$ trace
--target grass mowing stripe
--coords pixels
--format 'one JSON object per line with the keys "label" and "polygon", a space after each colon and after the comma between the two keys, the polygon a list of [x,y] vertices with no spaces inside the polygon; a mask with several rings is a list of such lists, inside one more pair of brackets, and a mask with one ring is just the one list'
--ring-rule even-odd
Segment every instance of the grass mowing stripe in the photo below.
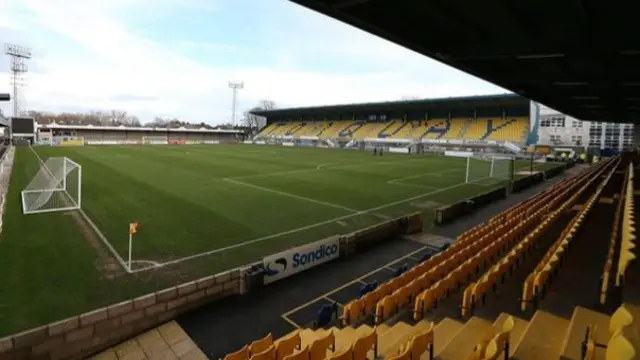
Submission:
{"label": "grass mowing stripe", "polygon": [[[174,260],[162,263],[161,266],[171,265],[198,258],[226,251],[253,244],[286,235],[321,226],[330,223],[360,215],[373,212],[390,207],[419,199],[469,184],[485,180],[487,179],[485,178],[466,183],[458,184],[436,190],[416,196],[365,210],[360,213],[345,215],[314,224],[259,238],[243,242],[238,244],[216,249]],[[156,268],[152,266],[145,268],[137,269],[133,272],[139,272],[153,269]]]}
{"label": "grass mowing stripe", "polygon": [[322,205],[335,208],[344,210],[348,212],[359,214],[362,211],[351,208],[336,204],[326,202],[310,198],[289,193],[260,186],[252,184],[229,178],[225,178],[224,181],[225,181],[259,190],[274,193],[283,196],[289,197]]}

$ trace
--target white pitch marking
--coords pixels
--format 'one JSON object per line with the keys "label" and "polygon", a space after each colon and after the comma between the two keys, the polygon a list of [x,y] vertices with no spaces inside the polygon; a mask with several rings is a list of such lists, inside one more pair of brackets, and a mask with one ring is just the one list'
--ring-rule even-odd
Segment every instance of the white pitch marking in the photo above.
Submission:
{"label": "white pitch marking", "polygon": [[[100,230],[84,211],[82,208],[78,209],[78,210],[81,215],[94,231],[98,237],[102,240],[103,243],[112,254],[115,258],[120,264],[126,272],[131,273],[127,265],[124,260]],[[34,154],[38,160],[41,166],[43,166],[50,175],[50,176],[54,177],[51,171],[46,165],[42,159],[33,147],[29,146],[30,149]]]}
{"label": "white pitch marking", "polygon": [[316,167],[311,169],[307,168],[305,169],[285,171],[261,174],[248,175],[244,176],[239,176],[230,178],[230,179],[239,180],[268,177],[273,176],[286,175],[293,174],[314,172],[322,170],[335,170],[360,167],[375,166],[395,165],[399,165],[410,162],[422,161],[423,162],[430,162],[424,160],[431,160],[434,158],[428,157],[417,159],[413,159],[402,161],[386,162],[354,163],[329,167],[332,164],[320,164],[321,168]]}
{"label": "white pitch marking", "polygon": [[360,210],[359,210],[340,205],[306,197],[285,192],[273,189],[252,184],[229,178],[225,178],[224,181],[230,182],[235,184],[244,186],[267,192],[269,192],[280,195],[314,203],[317,204],[339,209],[354,213],[355,214],[359,214],[364,213]]}
{"label": "white pitch marking", "polygon": [[[416,200],[421,198],[457,188],[463,186],[487,179],[483,178],[465,183],[460,183],[428,192],[401,200],[364,210],[360,213],[355,213],[342,216],[323,221],[282,232],[269,235],[238,243],[224,247],[164,262],[159,265],[159,267],[167,266],[227,251],[279,237],[296,233],[332,223],[342,220],[347,219],[366,213],[371,213],[380,210]],[[142,268],[133,270],[134,273],[154,269],[158,267],[151,266],[151,267]]]}
{"label": "white pitch marking", "polygon": [[429,176],[438,175],[440,175],[451,172],[460,172],[465,170],[463,169],[449,169],[451,170],[446,170],[434,172],[430,172],[421,174],[414,175],[390,180],[388,183],[393,183],[404,182],[402,181],[418,178]]}

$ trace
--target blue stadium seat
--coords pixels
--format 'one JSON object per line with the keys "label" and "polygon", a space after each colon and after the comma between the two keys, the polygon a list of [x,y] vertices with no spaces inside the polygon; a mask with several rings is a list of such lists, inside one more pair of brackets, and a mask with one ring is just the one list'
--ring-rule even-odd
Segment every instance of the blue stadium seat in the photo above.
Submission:
{"label": "blue stadium seat", "polygon": [[334,313],[337,317],[337,302],[332,304],[323,305],[319,310],[317,314],[316,320],[314,323],[315,328],[323,327],[331,323]]}

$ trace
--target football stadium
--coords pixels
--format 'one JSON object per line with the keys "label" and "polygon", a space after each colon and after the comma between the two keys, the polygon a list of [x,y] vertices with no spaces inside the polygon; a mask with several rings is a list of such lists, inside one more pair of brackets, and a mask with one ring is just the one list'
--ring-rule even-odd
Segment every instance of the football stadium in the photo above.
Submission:
{"label": "football stadium", "polygon": [[[634,145],[640,131],[631,125],[640,118],[638,52],[611,24],[633,12],[607,5],[548,4],[537,7],[501,3],[473,4],[409,1],[390,10],[377,1],[292,0],[301,5],[503,86],[515,93],[259,110],[252,112],[266,123],[256,134],[240,128],[225,129],[196,126],[104,126],[97,123],[0,116],[8,137],[0,156],[0,359],[52,359],[397,360],[572,359],[632,360],[640,358],[640,271],[636,257],[635,170],[640,159]],[[482,10],[510,21],[511,33],[467,20]],[[545,30],[533,30],[529,16],[539,16],[546,6],[565,16],[562,24],[551,21]],[[420,13],[424,30],[440,34],[438,38],[422,37],[407,27]],[[540,102],[576,118],[542,116]],[[593,127],[576,119],[592,119]]]}

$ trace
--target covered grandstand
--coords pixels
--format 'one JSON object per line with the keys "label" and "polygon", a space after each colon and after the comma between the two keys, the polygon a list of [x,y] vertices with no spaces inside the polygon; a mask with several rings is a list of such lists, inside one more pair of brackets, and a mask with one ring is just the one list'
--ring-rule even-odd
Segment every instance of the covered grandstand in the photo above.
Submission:
{"label": "covered grandstand", "polygon": [[37,126],[37,142],[41,144],[72,145],[124,145],[147,144],[151,145],[172,144],[212,144],[224,142],[234,142],[242,139],[244,132],[240,130],[226,129],[188,128],[183,127],[175,128],[148,127],[114,126],[103,126],[59,124],[54,122]]}
{"label": "covered grandstand", "polygon": [[517,152],[526,144],[529,132],[531,108],[529,100],[517,95],[506,94],[498,95],[372,103],[284,109],[254,112],[267,118],[267,125],[257,136],[255,140],[285,143],[292,143],[333,147],[363,147],[384,144],[396,144],[396,146],[419,149],[431,145],[491,145]]}

